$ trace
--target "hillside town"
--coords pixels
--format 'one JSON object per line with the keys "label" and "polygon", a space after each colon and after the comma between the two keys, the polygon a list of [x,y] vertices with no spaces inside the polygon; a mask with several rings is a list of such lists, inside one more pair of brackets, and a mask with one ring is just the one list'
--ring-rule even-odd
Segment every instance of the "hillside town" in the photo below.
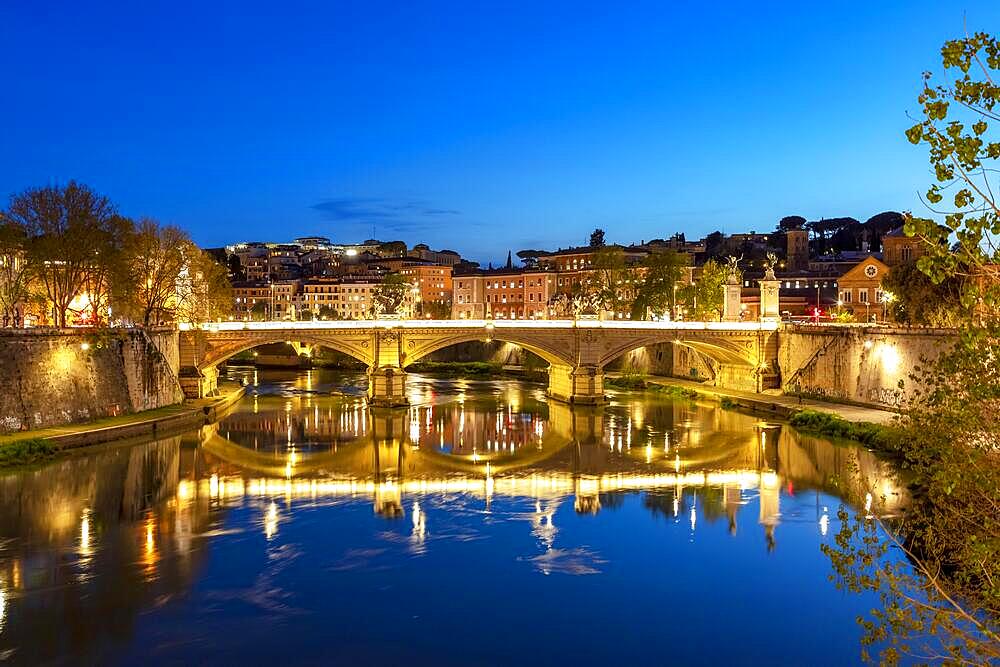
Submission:
{"label": "hillside town", "polygon": [[[684,233],[626,244],[607,242],[605,231],[597,228],[583,244],[553,249],[509,249],[505,261],[483,267],[454,250],[371,239],[358,243],[340,243],[320,235],[284,241],[247,241],[201,251],[181,229],[144,220],[137,224],[110,212],[111,204],[82,185],[72,184],[64,192],[27,191],[4,216],[0,244],[0,303],[4,326],[152,324],[205,320],[312,320],[369,319],[388,315],[424,319],[561,319],[587,317],[627,320],[723,320],[725,285],[739,286],[739,311],[728,318],[757,319],[761,315],[759,282],[766,275],[780,287],[780,317],[789,320],[946,325],[948,294],[912,294],[914,281],[932,287],[914,265],[927,247],[920,238],[905,235],[903,214],[882,212],[863,223],[851,217],[810,221],[798,216],[783,217],[772,232],[714,233],[689,241]],[[77,233],[77,238],[91,239],[93,247],[71,261],[80,242],[61,243],[57,232],[29,229],[30,210],[43,198],[65,196],[78,189],[97,203],[79,215],[93,218],[93,233]]]}
{"label": "hillside town", "polygon": [[450,249],[433,250],[423,243],[408,248],[404,242],[369,240],[356,244],[338,244],[325,237],[298,238],[288,242],[243,242],[210,251],[229,268],[233,292],[233,315],[238,319],[357,319],[371,317],[380,285],[391,275],[399,275],[409,286],[407,300],[412,316],[431,319],[558,319],[589,312],[616,319],[721,319],[722,289],[734,268],[740,279],[743,317],[759,317],[759,285],[769,255],[776,259],[775,274],[781,285],[780,309],[785,318],[877,322],[892,320],[894,295],[886,282],[893,268],[913,264],[923,252],[920,241],[904,235],[902,214],[884,213],[863,224],[846,218],[809,224],[804,218],[784,218],[776,231],[767,233],[712,234],[693,242],[682,234],[624,245],[605,243],[603,230],[596,230],[587,244],[551,250],[514,250],[500,266],[483,267]]}

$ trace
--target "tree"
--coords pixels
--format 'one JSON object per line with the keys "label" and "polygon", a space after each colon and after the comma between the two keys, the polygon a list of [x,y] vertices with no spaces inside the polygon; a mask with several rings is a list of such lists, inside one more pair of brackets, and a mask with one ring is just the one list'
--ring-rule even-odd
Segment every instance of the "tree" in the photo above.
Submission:
{"label": "tree", "polygon": [[238,255],[234,253],[228,256],[227,263],[230,280],[233,282],[246,281],[246,273],[242,265],[242,261]]}
{"label": "tree", "polygon": [[[873,591],[879,595],[880,605],[862,620],[865,646],[880,645],[880,660],[893,664],[904,654],[917,655],[922,661],[952,664],[992,664],[1000,661],[1000,420],[995,419],[1000,406],[1000,315],[998,311],[1000,210],[995,197],[1000,141],[989,135],[990,124],[999,120],[1000,41],[988,34],[978,33],[946,42],[940,52],[947,83],[934,86],[927,72],[918,100],[922,117],[905,132],[912,144],[927,145],[935,181],[926,191],[926,202],[946,223],[905,213],[905,233],[923,240],[927,252],[916,264],[936,286],[960,279],[962,325],[956,344],[934,363],[914,373],[923,389],[908,406],[897,437],[884,444],[894,449],[910,474],[915,501],[902,520],[880,519],[876,512],[851,518],[846,509],[839,512],[842,524],[834,545],[825,545],[840,586],[853,591]],[[885,557],[890,549],[905,554],[907,563]]]}
{"label": "tree", "polygon": [[[32,275],[30,264],[26,261],[27,234],[23,227],[13,221],[0,216],[0,313],[5,318],[3,322],[12,322],[16,310],[21,309],[22,314],[25,304],[31,296],[30,290]],[[21,322],[13,322],[14,326],[18,326]]]}
{"label": "tree", "polygon": [[[826,218],[815,221],[808,222],[806,226],[813,236],[816,254],[822,254],[831,249],[836,250],[854,250],[858,249],[861,223],[856,219],[848,217]],[[837,238],[835,242],[828,242],[828,236]],[[838,243],[844,247],[839,247]]]}
{"label": "tree", "polygon": [[591,267],[581,284],[580,293],[587,304],[594,310],[610,312],[616,317],[621,313],[631,313],[634,296],[634,271],[627,263],[622,249],[617,247],[602,247],[593,254]]}
{"label": "tree", "polygon": [[106,197],[97,194],[87,186],[71,181],[64,187],[53,186],[29,189],[12,197],[5,217],[23,228],[27,234],[26,259],[43,287],[51,305],[54,322],[58,326],[65,326],[70,305],[77,296],[83,295],[95,271],[95,265],[107,256],[109,239],[115,238],[116,213],[114,207]]}
{"label": "tree", "polygon": [[887,295],[891,294],[891,313],[895,321],[906,324],[939,327],[957,327],[963,323],[963,314],[961,305],[962,279],[957,276],[951,276],[936,284],[911,261],[895,266],[882,281],[882,289]]}
{"label": "tree", "polygon": [[605,233],[603,229],[597,228],[591,234],[589,239],[589,243],[590,247],[597,248],[605,246]]}
{"label": "tree", "polygon": [[90,315],[87,319],[96,326],[106,322],[105,315],[110,316],[112,310],[113,294],[128,286],[128,273],[126,245],[134,230],[133,222],[128,218],[115,214],[94,233],[98,236],[97,249],[90,270],[85,273],[84,286],[90,306]]}
{"label": "tree", "polygon": [[713,260],[708,260],[703,266],[699,275],[690,285],[686,286],[680,291],[679,296],[684,304],[688,314],[688,319],[699,321],[720,320],[724,313],[725,287],[730,273],[729,268]]}
{"label": "tree", "polygon": [[671,249],[662,252],[654,253],[646,257],[643,261],[644,274],[631,310],[632,319],[646,319],[650,314],[659,316],[669,312],[673,318],[675,312],[677,291],[687,273],[686,268],[690,262],[689,256]]}
{"label": "tree", "polygon": [[796,230],[801,229],[808,223],[805,217],[794,215],[792,216],[786,216],[780,219],[778,225],[778,231],[782,232],[786,232],[790,230]]}
{"label": "tree", "polygon": [[436,320],[447,319],[451,317],[451,301],[425,301],[423,300],[418,303],[417,313],[419,317]]}
{"label": "tree", "polygon": [[215,260],[211,255],[193,246],[185,255],[185,265],[177,279],[177,303],[174,316],[178,322],[192,322],[209,321],[219,318],[229,318],[232,314],[232,287],[229,281],[227,267]]}
{"label": "tree", "polygon": [[532,268],[536,266],[539,255],[547,254],[543,251],[528,249],[519,251],[516,255],[522,262],[525,267]]}
{"label": "tree", "polygon": [[705,242],[706,248],[705,252],[708,257],[713,258],[717,257],[724,253],[725,249],[724,245],[725,237],[720,231],[715,231],[705,236]]}
{"label": "tree", "polygon": [[318,308],[318,315],[321,320],[335,320],[340,319],[338,311],[330,305],[324,304]]}
{"label": "tree", "polygon": [[881,248],[881,240],[884,235],[903,226],[905,222],[903,214],[895,211],[887,211],[875,215],[871,217],[863,224],[867,235],[870,246],[869,247],[872,252],[878,252]]}
{"label": "tree", "polygon": [[126,295],[122,297],[123,309],[145,326],[161,320],[174,321],[181,304],[178,295],[178,283],[183,273],[187,270],[189,258],[199,252],[185,231],[173,226],[161,226],[153,219],[141,219],[126,243],[127,268]]}
{"label": "tree", "polygon": [[250,311],[252,319],[260,321],[268,320],[269,314],[269,304],[265,301],[256,301]]}
{"label": "tree", "polygon": [[[925,197],[931,211],[943,216],[944,226],[931,219],[907,214],[904,228],[907,235],[922,238],[929,252],[919,260],[919,265],[936,283],[955,273],[974,279],[966,281],[963,302],[967,307],[975,306],[996,313],[1000,300],[1000,273],[995,269],[1000,262],[1000,202],[996,197],[998,185],[996,163],[1000,158],[1000,137],[990,135],[990,123],[1000,121],[1000,83],[1000,40],[984,32],[946,42],[941,51],[942,63],[949,82],[933,86],[931,73],[925,71],[923,88],[918,100],[923,118],[905,132],[910,143],[926,145],[936,180],[927,190]],[[958,240],[953,252],[950,241],[953,237]]]}

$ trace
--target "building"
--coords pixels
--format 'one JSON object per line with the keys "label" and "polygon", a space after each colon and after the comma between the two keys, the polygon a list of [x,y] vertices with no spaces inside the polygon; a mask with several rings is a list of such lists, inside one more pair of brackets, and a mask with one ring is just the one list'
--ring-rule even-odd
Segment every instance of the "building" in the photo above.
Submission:
{"label": "building", "polygon": [[430,264],[414,264],[402,267],[398,270],[416,290],[414,295],[421,306],[421,313],[425,316],[439,318],[446,318],[450,316],[453,296],[453,284],[452,267]]}
{"label": "building", "polygon": [[904,263],[917,260],[926,253],[926,245],[920,238],[905,236],[904,229],[900,227],[882,236],[882,257],[886,265],[890,267]]}
{"label": "building", "polygon": [[857,320],[864,321],[883,318],[885,307],[885,295],[881,288],[882,281],[890,271],[890,267],[875,256],[870,255],[839,277],[838,307],[843,310],[852,313]]}
{"label": "building", "polygon": [[552,252],[537,254],[537,266],[559,271],[575,271],[592,267],[595,253],[603,250],[614,249],[621,251],[627,264],[640,261],[650,254],[649,250],[633,246],[610,245],[597,247],[587,246],[562,249]]}
{"label": "building", "polygon": [[786,231],[786,257],[785,268],[790,272],[806,271],[809,267],[809,246],[808,231],[804,229],[794,229]]}
{"label": "building", "polygon": [[553,272],[540,269],[499,269],[459,275],[454,278],[454,300],[452,306],[452,317],[456,319],[477,319],[487,317],[499,319],[549,319],[549,302],[556,293],[556,277]]}
{"label": "building", "polygon": [[455,274],[453,282],[452,319],[485,319],[485,298],[484,294],[485,282],[481,273],[468,273]]}
{"label": "building", "polygon": [[461,262],[461,258],[458,252],[450,250],[444,250],[436,251],[432,250],[425,244],[417,244],[406,254],[410,257],[432,263],[438,265],[453,267]]}

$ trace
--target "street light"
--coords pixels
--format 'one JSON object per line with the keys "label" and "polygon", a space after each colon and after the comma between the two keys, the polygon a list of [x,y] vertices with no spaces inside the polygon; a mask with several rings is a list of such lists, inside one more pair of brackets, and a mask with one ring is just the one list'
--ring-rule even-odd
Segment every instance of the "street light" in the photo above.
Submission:
{"label": "street light", "polygon": [[882,296],[883,306],[883,321],[887,321],[887,310],[888,304],[894,302],[896,296],[891,292],[883,292]]}

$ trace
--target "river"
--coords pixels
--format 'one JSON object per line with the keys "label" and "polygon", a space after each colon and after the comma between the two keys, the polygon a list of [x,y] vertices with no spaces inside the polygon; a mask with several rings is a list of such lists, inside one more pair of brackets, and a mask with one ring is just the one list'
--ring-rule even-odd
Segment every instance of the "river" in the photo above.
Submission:
{"label": "river", "polygon": [[908,501],[893,467],[864,449],[799,434],[790,427],[703,403],[632,392],[613,392],[606,408],[575,409],[545,400],[544,387],[512,379],[475,381],[409,376],[410,409],[368,413],[363,400],[364,376],[330,371],[262,371],[235,368],[229,378],[248,381],[248,395],[220,422],[180,436],[82,450],[35,469],[0,475],[0,658],[10,664],[317,664],[734,664],[851,664],[858,663],[860,631],[854,619],[876,605],[874,598],[837,591],[820,545],[833,539],[838,505],[864,507],[873,488],[892,514]]}

